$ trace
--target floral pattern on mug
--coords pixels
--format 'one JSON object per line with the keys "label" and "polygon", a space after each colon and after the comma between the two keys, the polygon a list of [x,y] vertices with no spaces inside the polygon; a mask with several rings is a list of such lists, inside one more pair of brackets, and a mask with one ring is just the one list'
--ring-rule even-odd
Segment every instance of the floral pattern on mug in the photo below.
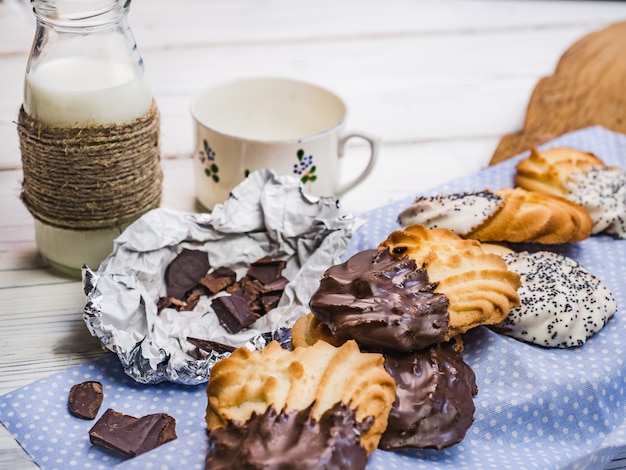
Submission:
{"label": "floral pattern on mug", "polygon": [[204,172],[206,176],[212,178],[215,183],[218,183],[220,178],[218,174],[219,170],[218,166],[215,162],[216,155],[214,151],[210,146],[207,140],[205,138],[203,141],[203,149],[199,153],[199,157],[200,161],[205,167]]}
{"label": "floral pattern on mug", "polygon": [[297,152],[298,163],[294,164],[293,171],[294,174],[301,176],[300,180],[304,184],[311,182],[315,182],[317,178],[316,171],[316,165],[313,164],[313,155],[305,156],[305,153],[303,149],[299,149]]}

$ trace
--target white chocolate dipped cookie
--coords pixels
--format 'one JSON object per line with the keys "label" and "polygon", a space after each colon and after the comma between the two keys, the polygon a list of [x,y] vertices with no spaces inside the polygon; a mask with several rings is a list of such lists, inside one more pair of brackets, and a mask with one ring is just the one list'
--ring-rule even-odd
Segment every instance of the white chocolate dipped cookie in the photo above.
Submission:
{"label": "white chocolate dipped cookie", "polygon": [[549,348],[565,348],[582,345],[605,325],[616,310],[616,303],[613,295],[605,283],[592,274],[577,261],[553,252],[541,251],[536,253],[522,252],[502,255],[509,269],[521,275],[521,286],[518,290],[521,302],[518,307],[511,309],[504,321],[493,328],[496,331],[526,342]]}
{"label": "white chocolate dipped cookie", "polygon": [[582,173],[576,173],[569,178],[567,185],[569,192],[568,198],[584,207],[589,213],[594,223],[591,234],[607,233],[621,239],[626,239],[626,171],[618,168],[606,167],[597,167]]}
{"label": "white chocolate dipped cookie", "polygon": [[527,242],[547,244],[557,244],[582,241],[590,235],[592,224],[591,218],[586,210],[578,204],[559,196],[530,191],[520,188],[504,188],[497,190],[487,190],[454,194],[445,194],[429,197],[418,197],[413,204],[401,212],[397,218],[402,227],[418,224],[424,225],[429,228],[447,228],[463,238],[473,239],[483,242]]}
{"label": "white chocolate dipped cookie", "polygon": [[562,196],[584,207],[589,213],[593,222],[591,234],[607,233],[621,239],[626,239],[626,170],[607,166],[593,154],[569,148],[559,147],[544,151],[532,150],[530,156],[518,163],[516,167],[515,184],[522,188]]}
{"label": "white chocolate dipped cookie", "polygon": [[503,198],[490,190],[484,190],[460,193],[448,193],[431,196],[417,197],[412,204],[398,214],[398,222],[403,227],[414,225],[423,225],[429,228],[443,227],[448,229],[460,236],[464,236],[493,216],[503,206]]}

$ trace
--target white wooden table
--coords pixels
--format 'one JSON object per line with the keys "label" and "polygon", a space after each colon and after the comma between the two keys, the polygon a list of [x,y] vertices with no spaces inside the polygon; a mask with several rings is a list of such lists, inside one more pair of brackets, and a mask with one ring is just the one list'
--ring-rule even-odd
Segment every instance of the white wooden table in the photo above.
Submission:
{"label": "white wooden table", "polygon": [[[590,1],[380,0],[254,1],[234,0],[134,0],[129,19],[146,66],[147,76],[162,115],[162,148],[165,177],[163,206],[194,211],[192,175],[193,126],[189,111],[190,99],[204,88],[235,77],[278,76],[311,81],[330,88],[343,97],[350,107],[349,127],[379,132],[383,139],[380,161],[370,178],[342,199],[343,208],[360,213],[486,167],[501,136],[521,129],[528,99],[539,77],[551,75],[559,57],[579,37],[626,18],[626,3]],[[19,199],[22,172],[15,121],[22,98],[23,77],[34,30],[33,18],[27,2],[0,0],[0,395],[51,373],[102,355],[99,342],[90,336],[80,314],[85,301],[80,282],[57,275],[37,255],[32,218]],[[0,468],[37,468],[5,430],[0,427]],[[365,148],[355,143],[342,165],[346,176],[360,167]]]}

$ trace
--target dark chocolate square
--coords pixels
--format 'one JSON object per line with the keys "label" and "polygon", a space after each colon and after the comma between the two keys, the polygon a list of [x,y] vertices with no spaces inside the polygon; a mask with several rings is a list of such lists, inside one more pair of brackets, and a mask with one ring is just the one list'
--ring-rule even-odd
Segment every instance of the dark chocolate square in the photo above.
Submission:
{"label": "dark chocolate square", "polygon": [[132,457],[142,454],[176,438],[176,423],[174,418],[164,413],[151,414],[139,418],[121,413],[108,408],[102,416],[89,431],[90,440],[93,445],[105,448],[123,456]]}
{"label": "dark chocolate square", "polygon": [[233,334],[237,333],[250,325],[256,321],[256,317],[254,312],[246,300],[242,296],[235,294],[218,297],[213,300],[211,306],[218,317],[220,322],[226,330]]}
{"label": "dark chocolate square", "polygon": [[280,277],[286,264],[284,260],[273,260],[267,257],[258,260],[252,263],[249,268],[247,274],[250,277],[257,280],[262,284],[268,284]]}

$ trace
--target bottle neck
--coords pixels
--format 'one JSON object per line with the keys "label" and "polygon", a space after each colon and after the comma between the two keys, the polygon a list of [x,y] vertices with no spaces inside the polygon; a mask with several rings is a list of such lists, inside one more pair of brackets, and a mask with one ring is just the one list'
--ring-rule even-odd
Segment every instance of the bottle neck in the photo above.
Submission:
{"label": "bottle neck", "polygon": [[118,27],[124,24],[130,8],[131,0],[31,0],[34,15],[41,26],[53,28],[58,31],[73,32],[94,32]]}
{"label": "bottle neck", "polygon": [[24,87],[24,109],[29,116],[47,125],[58,127],[85,125],[91,123],[104,124],[128,122],[147,113],[151,106],[152,96],[144,80],[143,63],[127,21],[127,16],[130,0],[31,0],[37,20],[37,27],[26,71]]}

